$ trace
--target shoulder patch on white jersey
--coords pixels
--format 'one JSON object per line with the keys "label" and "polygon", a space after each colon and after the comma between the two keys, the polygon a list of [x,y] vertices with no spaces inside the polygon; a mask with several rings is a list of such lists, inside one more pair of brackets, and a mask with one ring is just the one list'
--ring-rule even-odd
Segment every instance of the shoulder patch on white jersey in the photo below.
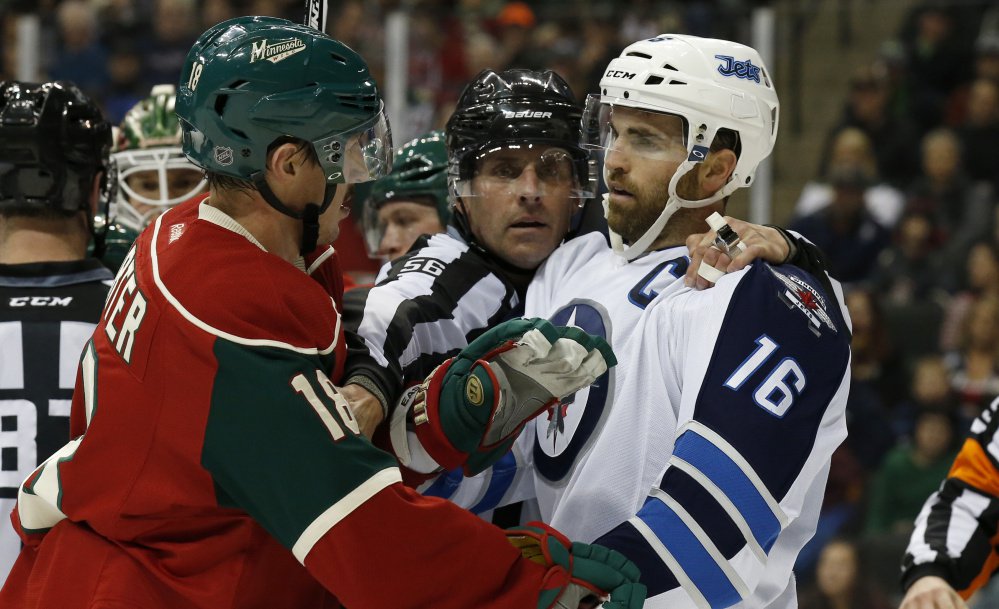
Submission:
{"label": "shoulder patch on white jersey", "polygon": [[827,312],[827,300],[817,290],[798,276],[783,273],[768,265],[768,269],[784,286],[778,291],[778,297],[790,308],[798,310],[807,318],[810,330],[817,336],[821,333],[822,324],[834,332],[838,332],[835,324]]}

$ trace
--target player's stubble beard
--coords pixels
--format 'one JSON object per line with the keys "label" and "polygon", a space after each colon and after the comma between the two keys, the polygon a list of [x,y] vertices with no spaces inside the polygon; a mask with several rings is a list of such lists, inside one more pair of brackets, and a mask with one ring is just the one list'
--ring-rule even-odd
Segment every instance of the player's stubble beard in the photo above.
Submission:
{"label": "player's stubble beard", "polygon": [[[638,185],[616,168],[610,176],[611,181],[622,186],[635,197],[635,205],[629,209],[622,209],[611,204],[608,207],[607,219],[610,229],[622,237],[625,242],[630,244],[636,242],[660,216],[669,198],[669,180],[660,181],[649,187]],[[677,186],[678,194],[697,192],[696,179],[692,170],[681,178]],[[667,232],[672,222],[672,217],[663,231]],[[685,196],[690,200],[695,200],[699,197]],[[678,213],[683,211],[682,207]]]}

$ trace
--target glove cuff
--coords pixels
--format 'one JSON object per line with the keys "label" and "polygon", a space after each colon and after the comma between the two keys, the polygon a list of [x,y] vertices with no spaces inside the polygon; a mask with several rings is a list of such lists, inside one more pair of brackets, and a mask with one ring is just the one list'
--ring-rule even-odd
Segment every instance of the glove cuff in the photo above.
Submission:
{"label": "glove cuff", "polygon": [[416,435],[428,455],[447,471],[461,466],[467,458],[468,454],[453,446],[443,428],[439,409],[441,392],[445,375],[454,361],[453,358],[443,363],[430,374],[416,393],[409,411]]}

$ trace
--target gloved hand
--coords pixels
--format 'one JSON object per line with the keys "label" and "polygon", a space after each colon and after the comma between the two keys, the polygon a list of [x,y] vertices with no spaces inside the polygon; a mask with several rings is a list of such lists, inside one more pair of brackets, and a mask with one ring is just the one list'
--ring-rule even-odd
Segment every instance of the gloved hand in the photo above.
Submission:
{"label": "gloved hand", "polygon": [[571,542],[563,535],[549,526],[539,522],[531,522],[524,526],[506,530],[509,542],[520,550],[524,557],[549,568],[543,581],[537,609],[576,609],[584,598],[594,595],[601,599],[607,599],[602,606],[606,609],[641,609],[646,596],[646,587],[638,582],[640,575],[638,568],[622,554],[599,545]]}
{"label": "gloved hand", "polygon": [[[445,469],[463,468],[466,475],[473,475],[487,468],[507,453],[525,423],[555,405],[562,399],[589,385],[617,361],[605,339],[590,335],[575,327],[557,327],[543,319],[516,319],[499,324],[476,339],[458,354],[435,369],[422,385],[405,392],[397,416],[407,416],[424,450],[434,461]],[[404,465],[408,449],[396,449]]]}

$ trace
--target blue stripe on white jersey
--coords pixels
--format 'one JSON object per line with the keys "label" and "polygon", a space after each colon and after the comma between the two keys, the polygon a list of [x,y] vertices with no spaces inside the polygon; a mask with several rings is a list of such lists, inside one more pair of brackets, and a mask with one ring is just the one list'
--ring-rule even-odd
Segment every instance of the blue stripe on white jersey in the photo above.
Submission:
{"label": "blue stripe on white jersey", "polygon": [[449,499],[457,491],[461,484],[463,477],[463,473],[460,468],[456,468],[440,475],[435,479],[429,487],[422,491],[422,495]]}
{"label": "blue stripe on white jersey", "polygon": [[472,513],[479,513],[496,508],[513,483],[517,472],[517,463],[513,452],[508,452],[496,463],[491,467],[491,477],[485,493],[478,503],[471,508]]}
{"label": "blue stripe on white jersey", "polygon": [[698,605],[711,607],[730,606],[749,594],[746,587],[691,515],[666,493],[654,492],[653,496],[648,498],[640,511],[630,522],[643,536],[664,563],[671,567],[674,574]]}
{"label": "blue stripe on white jersey", "polygon": [[787,521],[778,504],[746,461],[726,442],[709,429],[693,420],[681,432],[675,446],[671,464],[679,467],[697,479],[699,472],[705,479],[701,482],[723,506],[738,526],[744,522],[752,537],[765,553],[769,551],[782,527]]}

